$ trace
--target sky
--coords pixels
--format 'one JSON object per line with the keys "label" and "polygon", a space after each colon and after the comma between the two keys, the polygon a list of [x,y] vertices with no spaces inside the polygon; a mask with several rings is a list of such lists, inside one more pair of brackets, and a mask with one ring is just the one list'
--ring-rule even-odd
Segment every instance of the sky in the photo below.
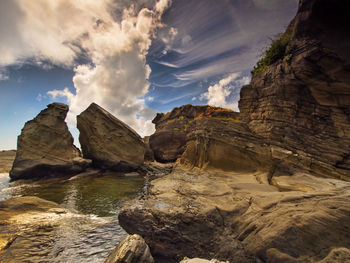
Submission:
{"label": "sky", "polygon": [[298,0],[98,0],[35,0],[31,1],[19,0],[0,0],[0,150],[16,148],[17,138],[26,121],[33,119],[47,105],[53,102],[62,102],[68,104],[70,108],[66,121],[76,143],[79,147],[76,117],[93,102],[97,103],[133,128],[142,136],[151,135],[154,131],[154,126],[151,122],[157,112],[168,112],[173,108],[184,104],[220,106],[238,111],[239,90],[242,86],[249,83],[251,76],[250,72],[268,44],[277,34],[282,33],[296,13]]}

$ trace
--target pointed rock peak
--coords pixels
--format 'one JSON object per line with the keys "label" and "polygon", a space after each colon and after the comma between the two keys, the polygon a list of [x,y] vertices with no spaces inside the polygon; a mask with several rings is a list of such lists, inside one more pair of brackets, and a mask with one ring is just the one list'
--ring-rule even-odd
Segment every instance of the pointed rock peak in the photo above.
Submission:
{"label": "pointed rock peak", "polygon": [[62,103],[53,103],[48,105],[46,109],[42,110],[33,120],[26,122],[17,141],[17,150],[16,157],[10,175],[11,179],[58,176],[73,175],[78,173],[84,170],[87,164],[82,159],[80,163],[80,152],[73,144],[73,138],[68,129],[67,125],[64,120],[69,109],[68,106]]}

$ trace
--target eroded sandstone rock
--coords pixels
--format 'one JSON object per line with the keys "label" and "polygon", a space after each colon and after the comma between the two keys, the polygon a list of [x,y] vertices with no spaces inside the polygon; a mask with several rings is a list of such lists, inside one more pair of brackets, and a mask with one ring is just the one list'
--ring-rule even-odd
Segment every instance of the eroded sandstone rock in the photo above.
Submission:
{"label": "eroded sandstone rock", "polygon": [[350,179],[350,50],[350,35],[345,26],[349,10],[349,4],[339,0],[335,1],[301,0],[297,14],[285,33],[291,39],[286,49],[288,53],[284,57],[261,72],[253,76],[251,83],[241,89],[241,98],[239,104],[241,120],[247,123],[250,129],[255,133],[264,137],[269,141],[291,152],[290,156],[283,161],[289,165],[298,166],[318,174],[345,179]]}
{"label": "eroded sandstone rock", "polygon": [[73,145],[73,138],[68,129],[65,120],[68,110],[68,106],[61,103],[52,103],[47,106],[47,108],[42,111],[32,120],[27,122],[18,137],[16,155],[10,175],[11,179],[30,178],[35,178],[51,176],[56,176],[73,175],[82,171],[88,166],[89,162],[81,158],[79,150]]}
{"label": "eroded sandstone rock", "polygon": [[80,132],[79,139],[81,145],[83,156],[93,161],[93,165],[100,168],[121,171],[125,171],[137,169],[144,162],[145,146],[141,138],[135,131],[102,108],[93,102],[84,112],[77,116],[77,126]]}
{"label": "eroded sandstone rock", "polygon": [[327,259],[333,248],[350,248],[350,220],[350,183],[335,179],[318,178],[306,173],[288,176],[288,181],[282,177],[277,186],[269,184],[267,180],[260,180],[268,176],[259,172],[228,172],[193,169],[189,170],[177,167],[173,173],[150,182],[148,193],[145,198],[135,203],[128,203],[119,215],[119,223],[130,234],[136,233],[142,235],[149,246],[155,259],[167,259],[159,262],[177,262],[185,256],[190,257],[213,258],[235,262],[286,262],[315,262]]}
{"label": "eroded sandstone rock", "polygon": [[193,106],[189,104],[173,109],[172,111],[165,114],[162,113],[157,115],[152,122],[156,125],[156,132],[149,138],[150,146],[153,151],[155,159],[160,162],[174,162],[185,150],[187,139],[187,135],[195,129],[197,120],[208,119],[225,120],[238,121],[238,113],[231,110],[217,107],[205,106]]}
{"label": "eroded sandstone rock", "polygon": [[148,246],[141,236],[134,234],[135,235],[130,235],[121,242],[111,253],[105,262],[106,263],[153,263],[154,261]]}

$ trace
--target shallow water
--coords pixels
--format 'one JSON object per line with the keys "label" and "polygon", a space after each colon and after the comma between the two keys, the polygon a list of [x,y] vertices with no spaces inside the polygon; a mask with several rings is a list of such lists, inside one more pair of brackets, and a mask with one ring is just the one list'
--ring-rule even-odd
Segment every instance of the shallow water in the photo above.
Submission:
{"label": "shallow water", "polygon": [[63,180],[54,179],[35,181],[18,181],[10,183],[7,176],[0,175],[0,200],[4,200],[14,196],[35,196],[58,203],[63,207],[69,209],[72,213],[49,216],[43,223],[33,224],[23,229],[21,233],[12,244],[0,257],[0,262],[104,262],[111,250],[127,235],[119,225],[117,217],[123,201],[132,199],[138,196],[144,184],[144,179],[140,177],[128,177],[118,173],[107,173],[102,175],[94,174],[79,176]]}

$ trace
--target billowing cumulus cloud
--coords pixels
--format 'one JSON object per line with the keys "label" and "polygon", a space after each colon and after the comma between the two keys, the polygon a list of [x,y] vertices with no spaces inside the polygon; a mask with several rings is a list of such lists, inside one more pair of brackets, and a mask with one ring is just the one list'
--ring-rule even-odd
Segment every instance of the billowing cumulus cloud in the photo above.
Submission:
{"label": "billowing cumulus cloud", "polygon": [[[145,96],[148,90],[149,84],[147,80],[151,71],[150,67],[146,64],[146,56],[157,28],[162,27],[161,20],[161,14],[171,5],[169,0],[152,0],[128,1],[98,0],[37,0],[33,1],[5,0],[0,3],[0,31],[2,38],[0,45],[0,52],[7,55],[0,58],[0,66],[4,66],[21,63],[29,59],[39,64],[43,61],[48,61],[53,64],[68,67],[74,67],[75,74],[73,78],[74,88],[73,92],[67,88],[60,90],[53,90],[47,93],[53,98],[65,97],[70,105],[68,121],[71,126],[75,125],[75,116],[87,107],[90,103],[95,102],[103,107],[131,126],[143,135],[152,132],[153,126],[149,120],[155,112],[145,106]],[[11,9],[12,16],[6,15]],[[6,34],[10,29],[13,34]]]}
{"label": "billowing cumulus cloud", "polygon": [[203,93],[200,98],[202,100],[207,100],[207,104],[212,106],[216,106],[233,109],[233,110],[238,111],[238,104],[237,99],[238,93],[241,87],[242,86],[248,84],[250,80],[250,78],[246,76],[241,76],[241,73],[232,73],[224,78],[214,85],[209,86],[207,92]]}

